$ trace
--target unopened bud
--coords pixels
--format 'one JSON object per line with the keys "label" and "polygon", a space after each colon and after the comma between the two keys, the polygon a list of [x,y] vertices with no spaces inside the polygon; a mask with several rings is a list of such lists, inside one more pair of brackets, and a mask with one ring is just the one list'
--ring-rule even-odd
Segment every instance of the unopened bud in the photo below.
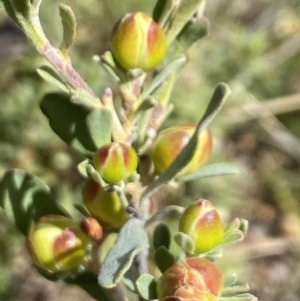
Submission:
{"label": "unopened bud", "polygon": [[131,69],[139,68],[144,71],[148,71],[156,67],[164,58],[167,48],[167,44],[165,34],[158,24],[149,16],[141,12],[137,12],[133,13],[127,14],[115,24],[112,31],[111,46],[112,53],[122,67],[128,70]]}
{"label": "unopened bud", "polygon": [[83,261],[86,255],[87,246],[90,240],[88,236],[81,230],[77,222],[65,217],[52,215],[49,215],[41,218],[31,229],[27,241],[27,247],[29,254],[35,263],[42,268],[51,272],[63,272],[72,270],[78,268]]}
{"label": "unopened bud", "polygon": [[224,230],[220,216],[218,212],[214,206],[209,201],[205,200],[198,200],[190,205],[184,212],[181,217],[179,223],[179,231],[187,234],[191,237],[194,242],[195,248],[194,252],[199,254],[206,252],[212,249],[217,246],[222,240],[224,236]]}
{"label": "unopened bud", "polygon": [[115,192],[107,192],[102,188],[100,184],[96,182],[89,178],[85,183],[82,189],[83,202],[88,210],[92,216],[98,220],[101,224],[105,224],[110,226],[114,228],[121,228],[128,218],[127,213],[117,193]]}
{"label": "unopened bud", "polygon": [[207,259],[193,257],[195,258],[188,258],[183,261],[177,262],[164,272],[157,282],[157,292],[159,301],[169,301],[174,300],[170,297],[178,298],[183,301],[188,300],[214,301],[221,295],[224,281],[222,272],[215,264]]}
{"label": "unopened bud", "polygon": [[83,232],[93,240],[98,242],[102,240],[103,236],[103,231],[102,227],[96,219],[92,217],[84,217],[81,221],[80,223],[80,227]]}
{"label": "unopened bud", "polygon": [[[176,158],[183,149],[188,143],[196,128],[196,124],[181,124],[183,125],[174,126],[161,131],[157,137],[154,143],[152,151],[152,157],[156,173],[159,174],[163,173],[171,164]],[[204,129],[199,136],[197,148],[190,162],[178,173],[176,177],[184,176],[185,175],[190,174],[198,169],[205,164],[209,157],[211,153],[212,149],[212,137],[211,133],[208,129]]]}
{"label": "unopened bud", "polygon": [[115,142],[105,145],[98,149],[94,156],[94,166],[106,183],[111,184],[116,184],[121,181],[126,181],[135,171],[137,167],[138,163],[138,158],[136,153],[134,149],[128,145],[122,143]]}

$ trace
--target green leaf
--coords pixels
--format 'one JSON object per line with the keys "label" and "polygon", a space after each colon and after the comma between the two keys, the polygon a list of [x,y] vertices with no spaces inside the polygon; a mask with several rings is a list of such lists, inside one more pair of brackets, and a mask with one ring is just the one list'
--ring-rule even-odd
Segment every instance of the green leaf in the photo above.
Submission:
{"label": "green leaf", "polygon": [[146,233],[142,227],[138,219],[130,219],[122,228],[118,236],[117,240],[115,244],[110,250],[107,255],[101,267],[98,279],[100,286],[107,288],[111,288],[115,286],[121,279],[126,272],[130,267],[135,256],[143,249],[149,247],[148,239]]}
{"label": "green leaf", "polygon": [[136,282],[139,276],[140,276],[135,266],[133,265],[131,265],[131,266],[127,272],[124,275],[122,279],[123,284],[131,291],[135,293],[137,293],[136,288]]}
{"label": "green leaf", "polygon": [[96,300],[99,301],[120,301],[115,298],[112,298],[110,291],[99,286],[96,275],[90,272],[85,272],[81,274],[80,274],[74,278],[75,277],[69,277],[63,281],[69,284],[73,284],[78,286],[84,290],[92,297]]}
{"label": "green leaf", "polygon": [[58,88],[62,90],[63,92],[68,93],[70,92],[65,81],[54,71],[54,69],[49,66],[43,66],[37,69],[37,73],[46,81],[54,85]]}
{"label": "green leaf", "polygon": [[182,232],[179,232],[175,234],[174,237],[175,242],[177,243],[186,254],[193,254],[195,249],[194,241],[192,239],[189,235]]}
{"label": "green leaf", "polygon": [[225,287],[222,292],[222,296],[235,295],[241,293],[243,293],[250,290],[249,286],[246,282],[246,284],[240,285],[235,286]]}
{"label": "green leaf", "polygon": [[80,204],[74,204],[73,207],[84,216],[86,216],[84,217],[90,216],[90,215],[86,208],[84,207]]}
{"label": "green leaf", "polygon": [[175,205],[171,205],[164,208],[157,213],[148,220],[146,221],[145,225],[146,227],[157,221],[161,220],[165,218],[170,217],[179,218],[182,214],[184,212],[185,208]]}
{"label": "green leaf", "polygon": [[235,296],[227,297],[221,297],[220,296],[219,301],[258,301],[257,297],[253,296],[252,294],[244,293],[245,294],[240,294]]}
{"label": "green leaf", "polygon": [[172,13],[174,9],[174,8],[178,7],[180,0],[158,0],[154,8],[153,13],[153,19],[158,23],[159,23],[162,28],[164,27],[167,21]]}
{"label": "green leaf", "polygon": [[86,121],[90,135],[93,141],[97,148],[99,148],[102,146],[111,142],[112,115],[108,110],[104,109],[95,109],[89,113],[86,119]]}
{"label": "green leaf", "polygon": [[87,167],[90,163],[91,162],[87,159],[83,161],[77,165],[77,169],[80,175],[84,177],[85,178],[87,178],[89,176],[87,171]]}
{"label": "green leaf", "polygon": [[156,75],[151,84],[140,96],[138,102],[139,103],[141,103],[165,81],[169,75],[176,71],[180,69],[186,61],[186,56],[182,54],[179,54],[167,65]]}
{"label": "green leaf", "polygon": [[72,45],[75,39],[76,35],[76,18],[72,10],[69,6],[62,4],[59,5],[59,10],[63,27],[63,41],[60,47],[60,50],[65,54]]}
{"label": "green leaf", "polygon": [[29,22],[31,5],[29,0],[21,0],[23,1],[17,0],[1,0],[1,9],[4,9],[8,16],[15,22],[20,26],[22,27],[22,24],[27,23]]}
{"label": "green leaf", "polygon": [[236,283],[238,278],[237,273],[234,273],[230,275],[225,277],[224,281],[224,285],[225,289],[227,287],[229,287],[235,284]]}
{"label": "green leaf", "polygon": [[[91,156],[97,149],[101,140],[106,143],[110,141],[106,141],[107,137],[111,135],[106,132],[110,131],[108,121],[111,117],[108,116],[109,112],[107,111],[94,113],[94,111],[90,112],[83,107],[72,103],[67,95],[59,93],[50,93],[44,97],[41,103],[41,111],[48,117],[50,126],[55,133],[65,142],[86,156]],[[103,135],[103,139],[98,137],[100,133]],[[103,117],[104,121],[95,119]],[[98,133],[94,133],[98,125]],[[104,128],[101,128],[102,124]]]}
{"label": "green leaf", "polygon": [[169,44],[175,39],[182,30],[186,23],[189,21],[199,8],[201,6],[205,4],[205,0],[184,0],[183,2],[182,0],[179,8],[176,12],[175,18],[169,23],[169,27],[166,34],[167,35],[167,39]]}
{"label": "green leaf", "polygon": [[195,180],[200,178],[216,176],[231,175],[238,174],[241,172],[240,171],[236,164],[230,163],[215,163],[213,164],[207,165],[190,174],[177,179],[178,182],[185,182]]}
{"label": "green leaf", "polygon": [[68,214],[60,207],[56,203],[49,187],[38,178],[22,170],[16,170],[18,169],[6,172],[0,184],[0,205],[5,211],[8,217],[12,219],[23,234],[27,235],[31,225],[38,220],[42,216],[50,214],[68,216]]}
{"label": "green leaf", "polygon": [[216,88],[207,108],[204,114],[200,120],[196,128],[194,133],[189,142],[172,163],[158,178],[149,185],[143,194],[142,201],[148,198],[151,193],[161,185],[167,182],[173,178],[177,173],[189,163],[193,156],[198,144],[198,138],[201,132],[204,130],[219,111],[230,93],[229,87],[224,83],[219,83]]}
{"label": "green leaf", "polygon": [[206,18],[202,17],[194,20],[189,21],[185,26],[178,36],[177,39],[182,46],[186,49],[187,49],[194,43],[207,35],[209,30],[209,22]]}
{"label": "green leaf", "polygon": [[169,249],[171,242],[171,236],[170,231],[168,226],[162,223],[161,223],[157,225],[154,231],[153,238],[153,242],[155,250],[156,249],[162,246],[163,246],[167,249]]}
{"label": "green leaf", "polygon": [[174,255],[163,246],[162,246],[155,250],[154,257],[155,262],[157,266],[161,272],[162,273],[168,269],[170,267],[176,262]]}
{"label": "green leaf", "polygon": [[156,284],[157,284],[155,279],[152,275],[148,274],[142,274],[138,279],[136,283],[137,289],[140,295],[141,296],[146,300],[152,300],[157,299]]}
{"label": "green leaf", "polygon": [[243,240],[247,231],[248,227],[248,221],[241,219],[237,218],[232,222],[230,224],[225,231],[224,237],[223,238],[219,246],[217,247],[225,246],[229,244],[237,242]]}

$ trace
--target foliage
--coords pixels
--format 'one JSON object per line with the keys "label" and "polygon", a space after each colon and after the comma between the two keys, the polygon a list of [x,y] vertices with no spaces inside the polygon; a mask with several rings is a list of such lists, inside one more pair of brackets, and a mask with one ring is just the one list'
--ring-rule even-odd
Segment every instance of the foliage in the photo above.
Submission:
{"label": "foliage", "polygon": [[[160,90],[156,88],[159,87],[159,82],[156,87],[152,89],[150,84],[150,89],[148,89],[148,91],[152,91],[151,92],[145,93],[139,100],[143,99],[146,108],[151,108],[151,106],[155,105],[155,102],[152,102],[153,98],[152,100],[149,96],[153,96],[157,97],[157,93],[158,95],[162,93],[162,91],[158,91]],[[72,98],[74,100],[75,108],[77,104],[78,106],[78,101],[79,99],[79,103],[83,102],[85,106],[90,108],[91,103],[93,107],[93,99],[91,102],[91,99],[89,95],[85,95],[80,94],[82,92],[81,90],[79,94],[81,95],[78,98],[78,93],[75,93],[75,91],[71,91],[72,96],[70,99],[72,104]],[[90,141],[92,141],[93,142],[88,145],[95,145],[95,141],[92,135],[92,133],[91,131],[90,133],[88,128],[87,130],[83,136],[86,138],[87,136],[89,140],[91,135],[92,137]],[[144,142],[142,138],[139,142],[139,140],[136,140],[134,145],[136,149],[139,149],[139,147],[142,151],[143,144]],[[67,85],[67,89],[64,81],[62,82],[58,81],[60,82],[59,86],[56,87],[61,88],[62,86],[64,90],[62,91],[65,93],[69,93],[68,87],[68,83]],[[89,159],[92,152],[94,151],[93,146],[90,146],[88,150],[88,152],[84,152],[84,155]],[[168,177],[171,177],[172,179],[172,172],[170,175],[165,178],[163,178],[159,181],[157,182],[159,186],[162,183],[164,183],[166,178],[168,181]],[[82,157],[74,152],[71,152],[72,156],[76,158],[81,159]],[[93,174],[92,170],[88,170],[88,174],[93,177],[96,175],[94,174]],[[145,200],[146,200],[149,195],[147,191],[143,196]],[[154,188],[155,188],[157,184],[153,184],[155,185],[151,188],[151,186],[150,185],[149,193],[152,193],[151,189]],[[150,278],[149,282],[148,279],[146,282],[152,283],[150,284],[153,285],[153,282]],[[124,90],[122,91],[129,91],[125,89],[129,88],[128,87],[124,85]],[[143,109],[140,105],[138,108],[141,111],[143,111],[144,107]],[[70,142],[70,139],[68,138],[66,139],[62,139],[68,142]],[[83,119],[79,120],[82,121],[85,127],[86,124]],[[158,75],[154,77],[154,80],[158,78],[159,78],[159,73]],[[131,214],[135,215],[135,212],[130,210]],[[85,112],[83,111],[85,110],[81,111],[82,107],[79,106],[79,111]],[[76,134],[73,136],[77,137],[77,133],[79,133],[75,131]],[[163,256],[164,255],[160,255],[156,257],[158,258]],[[51,77],[51,81],[54,82],[53,77]],[[60,126],[56,127],[58,128],[57,132],[59,132],[59,130]],[[222,80],[221,75],[218,75],[221,80]],[[101,146],[101,142],[97,145],[97,146]],[[98,125],[94,127],[94,128],[98,128]],[[225,56],[226,55],[222,55],[223,59]],[[108,79],[104,79],[105,77],[103,76],[104,81]],[[46,145],[42,143],[41,143],[42,146]],[[65,45],[70,43],[64,43]],[[99,93],[100,92],[95,93],[98,95]],[[81,136],[79,134],[79,140]],[[199,171],[201,175],[201,170],[199,170]],[[55,78],[60,78],[56,76]],[[49,119],[49,114],[47,116]],[[72,136],[73,134],[75,132],[72,132]],[[227,76],[223,77],[226,78],[227,78]],[[144,91],[146,90],[147,92],[147,90],[146,88]],[[131,206],[130,209],[131,210],[132,210]],[[169,74],[165,75],[168,76]],[[65,21],[66,25],[68,22],[66,23]],[[210,69],[208,68],[207,68],[208,70]],[[49,73],[50,72],[46,73],[49,74]],[[57,93],[57,91],[54,92]],[[201,106],[204,107],[204,106],[205,105]],[[138,109],[136,108],[134,108],[134,109]],[[101,110],[100,110],[101,112],[103,111]],[[62,124],[65,125],[65,123]],[[72,129],[72,127],[69,128]],[[45,137],[44,140],[46,140]],[[73,62],[73,57],[72,60]],[[107,97],[107,92],[106,95]],[[118,75],[120,75],[119,73]],[[98,118],[97,120],[99,120]],[[70,144],[72,144],[71,142]],[[89,163],[91,163],[90,161]],[[190,178],[189,180],[191,180]],[[78,197],[77,199],[79,199]],[[134,207],[133,205],[132,207]],[[167,254],[169,254],[168,252]],[[72,55],[71,56],[72,58]],[[48,78],[49,80],[49,77]],[[88,80],[88,77],[87,78]],[[103,97],[104,99],[104,96]],[[173,103],[173,100],[172,101]],[[179,107],[180,109],[180,106]],[[58,144],[59,146],[59,143]],[[47,167],[46,168],[47,170]],[[221,172],[222,174],[222,171]],[[173,173],[174,175],[174,172]],[[195,177],[194,178],[195,180]]]}

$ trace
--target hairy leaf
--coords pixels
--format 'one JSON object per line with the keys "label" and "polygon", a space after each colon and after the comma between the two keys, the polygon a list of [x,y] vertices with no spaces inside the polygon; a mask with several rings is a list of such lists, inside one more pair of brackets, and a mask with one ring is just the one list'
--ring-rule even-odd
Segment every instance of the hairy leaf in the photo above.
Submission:
{"label": "hairy leaf", "polygon": [[182,249],[186,254],[193,254],[195,247],[194,243],[192,239],[189,235],[182,232],[179,232],[174,235],[174,239],[176,242]]}
{"label": "hairy leaf", "polygon": [[63,41],[60,47],[61,51],[65,53],[73,43],[75,39],[76,35],[76,18],[72,10],[69,6],[60,3],[59,8],[60,14],[63,27]]}
{"label": "hairy leaf", "polygon": [[144,299],[149,300],[157,299],[156,286],[156,281],[154,277],[152,275],[148,274],[142,274],[138,279],[136,283],[137,288],[139,293]]}
{"label": "hairy leaf", "polygon": [[50,214],[68,216],[68,214],[60,207],[56,203],[52,194],[48,186],[45,184],[38,178],[22,170],[17,169],[6,172],[0,184],[0,205],[5,211],[8,217],[12,219],[23,234],[27,236],[30,226],[42,216]]}
{"label": "hairy leaf", "polygon": [[68,144],[82,153],[86,156],[91,156],[102,143],[104,144],[110,142],[111,128],[111,116],[110,111],[99,109],[90,112],[83,107],[75,104],[71,102],[68,95],[56,93],[50,93],[44,97],[41,103],[41,110],[49,118],[49,123],[53,131],[64,141]]}
{"label": "hairy leaf", "polygon": [[155,250],[154,256],[155,262],[157,266],[161,272],[162,273],[165,271],[174,264],[176,260],[175,259],[174,255],[163,246],[162,246]]}
{"label": "hairy leaf", "polygon": [[178,182],[185,182],[195,180],[199,178],[216,176],[231,175],[238,174],[240,171],[236,164],[230,163],[216,163],[208,165],[207,165],[190,174],[177,179]]}
{"label": "hairy leaf", "polygon": [[117,240],[115,244],[110,250],[107,255],[101,267],[98,279],[100,286],[107,288],[111,288],[115,286],[121,279],[126,272],[130,267],[135,256],[143,249],[149,247],[148,239],[146,233],[142,227],[139,220],[135,219],[130,219],[122,228],[118,236]]}
{"label": "hairy leaf", "polygon": [[167,225],[161,223],[157,225],[154,231],[153,238],[153,242],[155,250],[156,249],[162,246],[163,246],[167,249],[169,249],[171,241],[171,236],[170,231]]}
{"label": "hairy leaf", "polygon": [[68,93],[69,91],[69,90],[64,80],[58,75],[54,69],[49,66],[43,66],[37,69],[37,73],[46,81],[54,85],[58,88],[62,90],[63,92]]}
{"label": "hairy leaf", "polygon": [[203,0],[184,0],[183,2],[182,0],[179,9],[177,10],[175,18],[169,23],[169,27],[167,30],[167,39],[169,44],[174,40],[181,31],[186,24],[196,12],[199,8],[199,7],[205,3],[205,1]]}
{"label": "hairy leaf", "polygon": [[150,219],[146,221],[145,225],[148,226],[155,222],[163,219],[169,217],[179,218],[182,214],[184,212],[184,208],[180,206],[175,205],[171,205],[164,208],[151,217]]}

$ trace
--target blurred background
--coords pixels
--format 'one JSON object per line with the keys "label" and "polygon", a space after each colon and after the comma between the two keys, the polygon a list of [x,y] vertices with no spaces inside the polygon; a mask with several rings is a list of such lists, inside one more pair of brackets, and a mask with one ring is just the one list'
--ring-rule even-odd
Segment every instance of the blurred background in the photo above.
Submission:
{"label": "blurred background", "polygon": [[[190,61],[180,76],[172,97],[175,109],[165,126],[178,123],[197,121],[218,82],[223,81],[230,85],[232,93],[225,107],[211,125],[215,139],[214,152],[209,162],[234,162],[241,172],[237,175],[207,178],[191,182],[182,187],[183,196],[179,201],[186,203],[201,198],[209,199],[219,208],[227,222],[236,216],[250,220],[249,233],[245,241],[227,249],[220,263],[227,273],[238,272],[241,281],[249,281],[251,292],[263,301],[299,301],[300,293],[300,89],[300,0],[273,1],[269,0],[257,0],[247,1],[233,0],[221,1],[213,0],[208,3],[205,15],[211,21],[210,35],[193,45],[189,53]],[[9,168],[21,168],[38,176],[49,185],[60,202],[73,202],[80,198],[78,191],[82,180],[76,170],[76,165],[83,159],[62,142],[51,130],[46,119],[40,112],[39,103],[43,95],[54,89],[39,78],[35,70],[45,63],[19,30],[4,15],[0,15],[0,68],[1,72],[0,89],[0,178]],[[102,53],[107,49],[110,29],[114,21],[127,12],[141,10],[150,14],[153,6],[153,1],[133,1],[64,0],[74,10],[78,24],[77,39],[70,53],[74,66],[97,94],[101,95],[107,86],[114,88],[114,83],[92,59],[93,55]],[[31,266],[24,248],[24,239],[0,210],[0,301],[33,301],[92,300],[89,296],[77,289],[42,279]],[[60,45],[61,31],[57,0],[43,0],[41,7],[41,20],[45,31],[52,43],[56,46]]]}

